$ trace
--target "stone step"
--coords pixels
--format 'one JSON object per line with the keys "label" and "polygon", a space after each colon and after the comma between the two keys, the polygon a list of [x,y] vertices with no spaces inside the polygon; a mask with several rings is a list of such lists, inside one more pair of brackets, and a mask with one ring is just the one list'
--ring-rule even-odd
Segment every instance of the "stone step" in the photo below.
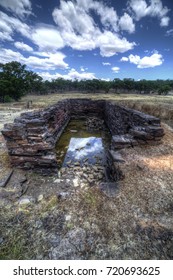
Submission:
{"label": "stone step", "polygon": [[129,130],[129,132],[133,137],[134,135],[134,138],[146,140],[152,140],[156,139],[157,140],[156,138],[160,137],[160,138],[164,136],[164,132],[163,128],[154,126],[148,126],[144,127],[140,126],[134,126],[133,128]]}
{"label": "stone step", "polygon": [[116,162],[125,163],[125,161],[122,156],[118,151],[109,150],[109,153],[113,161]]}
{"label": "stone step", "polygon": [[111,146],[113,150],[121,149],[135,146],[137,145],[137,141],[132,137],[133,136],[129,134],[125,134],[123,135],[115,135],[112,137],[112,141]]}

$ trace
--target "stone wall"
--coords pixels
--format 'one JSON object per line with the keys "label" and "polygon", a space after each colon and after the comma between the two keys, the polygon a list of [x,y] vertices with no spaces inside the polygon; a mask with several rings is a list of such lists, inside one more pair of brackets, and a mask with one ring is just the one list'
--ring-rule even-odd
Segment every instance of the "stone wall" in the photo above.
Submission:
{"label": "stone wall", "polygon": [[159,143],[164,134],[163,130],[160,126],[160,120],[157,118],[115,104],[111,102],[101,100],[79,99],[70,99],[61,101],[54,105],[44,110],[36,112],[25,113],[15,120],[13,124],[6,124],[3,129],[2,133],[5,138],[12,165],[20,168],[42,170],[49,172],[57,169],[57,163],[55,149],[56,143],[71,117],[89,116],[93,115],[101,117],[105,120],[112,135],[112,149],[114,150],[141,144],[152,144]]}
{"label": "stone wall", "polygon": [[27,169],[33,168],[36,169],[46,168],[48,171],[56,167],[57,165],[55,152],[54,151],[55,145],[59,137],[68,123],[70,119],[69,109],[68,106],[69,104],[67,100],[56,103],[56,105],[49,107],[43,111],[35,112],[23,113],[19,118],[15,119],[14,124],[6,124],[2,132],[5,138],[12,165],[20,168],[21,167]]}
{"label": "stone wall", "polygon": [[76,118],[84,116],[84,117],[89,116],[97,116],[103,118],[104,118],[105,105],[105,101],[103,100],[92,101],[91,99],[70,99],[69,102],[69,107],[70,113],[73,118]]}

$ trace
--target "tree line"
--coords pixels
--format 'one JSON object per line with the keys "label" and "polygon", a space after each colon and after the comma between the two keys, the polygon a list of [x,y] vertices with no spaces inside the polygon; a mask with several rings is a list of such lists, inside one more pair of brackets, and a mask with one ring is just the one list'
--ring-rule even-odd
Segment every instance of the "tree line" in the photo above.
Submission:
{"label": "tree line", "polygon": [[36,73],[26,70],[26,66],[18,62],[14,61],[4,64],[0,63],[0,102],[8,102],[13,100],[18,101],[23,95],[28,94],[35,94],[39,95],[55,93],[61,93],[71,91],[77,91],[83,93],[93,93],[100,92],[109,93],[109,92],[118,94],[119,93],[132,93],[149,94],[153,93],[162,94],[166,94],[173,89],[173,80],[144,80],[135,81],[134,79],[128,78],[123,79],[123,80],[116,78],[111,81],[107,81],[98,79],[86,80],[66,80],[62,78],[52,79],[51,81],[45,80]]}

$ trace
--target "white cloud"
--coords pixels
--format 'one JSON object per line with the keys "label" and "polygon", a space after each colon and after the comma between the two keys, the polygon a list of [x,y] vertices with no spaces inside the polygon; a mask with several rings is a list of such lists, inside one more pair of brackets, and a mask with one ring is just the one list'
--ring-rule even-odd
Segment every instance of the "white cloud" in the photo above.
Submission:
{"label": "white cloud", "polygon": [[166,36],[173,36],[173,29],[171,29],[169,30],[166,31]]}
{"label": "white cloud", "polygon": [[123,30],[128,31],[130,33],[134,33],[135,29],[135,25],[132,18],[128,15],[130,14],[125,13],[124,14],[120,19],[119,21],[119,25],[122,31]]}
{"label": "white cloud", "polygon": [[73,79],[81,80],[92,79],[96,79],[95,74],[93,73],[86,72],[80,73],[75,70],[76,69],[71,69],[67,75],[64,76],[68,78],[67,79],[75,80]]}
{"label": "white cloud", "polygon": [[[114,30],[114,31],[118,31],[118,19],[119,19],[117,14],[113,7],[109,7],[104,4],[103,2],[95,1],[93,1],[91,0],[87,2],[88,4],[88,6],[85,5],[86,9],[90,9],[92,10],[100,16],[100,20],[102,24],[106,29],[110,28]],[[81,0],[77,0],[80,6]],[[84,1],[85,2],[86,4],[86,1]]]}
{"label": "white cloud", "polygon": [[89,69],[88,68],[81,66],[80,68],[81,72],[85,72]]}
{"label": "white cloud", "polygon": [[162,65],[164,61],[164,60],[161,54],[155,52],[155,53],[150,56],[146,56],[142,58],[140,56],[136,55],[134,55],[130,54],[126,60],[120,60],[123,61],[129,61],[129,62],[134,64],[137,65],[137,68],[151,68]]}
{"label": "white cloud", "polygon": [[167,15],[169,11],[169,10],[165,5],[164,7],[161,0],[150,0],[150,4],[148,6],[147,3],[145,0],[130,0],[129,3],[129,9],[133,11],[135,15],[134,17],[136,20],[140,20],[142,18],[146,16],[156,17],[160,19],[160,25],[163,26],[168,26],[170,18]]}
{"label": "white cloud", "polygon": [[122,57],[120,60],[120,61],[125,62],[127,62],[129,60],[128,57]]}
{"label": "white cloud", "polygon": [[38,69],[46,70],[44,69],[50,70],[54,70],[58,68],[65,69],[69,68],[68,67],[68,64],[64,62],[64,58],[66,57],[63,53],[59,52],[55,53],[56,54],[48,53],[43,53],[39,55],[42,57],[33,56],[25,57],[19,52],[15,52],[9,49],[1,49],[0,52],[0,61],[3,63],[5,63],[13,61],[17,61],[23,64],[25,64],[30,68],[33,70]]}
{"label": "white cloud", "polygon": [[[13,36],[15,32],[17,32],[26,37],[29,38],[31,37],[31,29],[28,25],[24,23],[20,20],[14,17],[11,17],[6,14],[2,12],[0,12],[0,29],[3,34],[9,39],[7,40],[13,40]],[[0,41],[2,38],[3,37],[0,37]]]}
{"label": "white cloud", "polygon": [[2,49],[4,48],[0,49],[0,59],[1,63],[5,64],[6,63],[13,61],[17,61],[23,63],[22,58],[23,60],[23,56],[18,52],[14,52],[13,50],[9,49]]}
{"label": "white cloud", "polygon": [[34,27],[29,26],[18,19],[14,17],[11,17],[2,12],[0,12],[0,31],[1,33],[0,40],[6,40],[13,41],[13,37],[15,34],[15,32],[17,32],[31,40],[32,42],[38,46],[40,50],[45,51],[50,51],[54,52],[58,49],[64,47],[64,43],[62,38],[55,26],[54,27],[50,25],[41,24]]}
{"label": "white cloud", "polygon": [[160,26],[165,27],[169,25],[170,18],[168,17],[164,17],[161,19]]}
{"label": "white cloud", "polygon": [[8,32],[0,31],[0,40],[3,41],[13,41],[13,39]]}
{"label": "white cloud", "polygon": [[28,45],[23,43],[24,42],[15,42],[14,44],[16,48],[20,49],[24,51],[31,52],[33,51],[33,48]]}
{"label": "white cloud", "polygon": [[[1,35],[0,40],[5,40],[14,41],[14,37],[16,32],[29,39],[39,48],[39,51],[52,52],[54,53],[58,50],[66,46],[68,46],[76,50],[93,50],[99,47],[101,56],[109,57],[114,55],[119,52],[122,53],[134,48],[136,42],[129,42],[126,38],[121,36],[117,33],[120,28],[129,32],[134,31],[134,26],[132,20],[128,14],[125,14],[120,20],[120,27],[118,24],[119,19],[114,8],[107,6],[102,2],[91,0],[88,1],[84,0],[76,0],[76,2],[68,1],[60,1],[60,8],[55,8],[52,14],[57,27],[51,25],[41,24],[34,26],[30,26],[15,17],[11,17],[4,13],[0,12],[0,29]],[[94,19],[93,12],[96,13],[102,25],[101,27]],[[21,3],[26,4],[28,0],[22,0]]]}
{"label": "white cloud", "polygon": [[37,73],[45,80],[50,80],[54,79],[61,78],[69,80],[75,80],[75,79],[79,80],[96,79],[95,75],[96,74],[87,72],[81,73],[78,72],[74,69],[69,69],[71,70],[67,73],[69,74],[58,74],[60,73],[50,74],[49,72],[45,72]]}
{"label": "white cloud", "polygon": [[31,39],[39,48],[40,50],[47,51],[56,51],[56,50],[64,47],[64,43],[62,38],[59,32],[52,26],[40,25],[33,30]]}
{"label": "white cloud", "polygon": [[31,6],[31,2],[28,0],[16,0],[18,1],[12,0],[1,0],[0,2],[0,6],[1,6],[7,10],[14,13],[18,16],[21,17],[25,17],[23,16],[27,15],[31,14],[32,7]]}
{"label": "white cloud", "polygon": [[100,35],[97,39],[97,46],[100,47],[100,54],[105,57],[109,57],[114,55],[119,52],[122,53],[123,53],[134,48],[135,44],[134,42],[130,43],[131,42],[128,42],[126,38],[121,38],[117,35],[119,34],[113,34],[113,33],[109,31],[106,31]]}
{"label": "white cloud", "polygon": [[110,66],[112,64],[108,62],[103,62],[101,63],[105,66]]}
{"label": "white cloud", "polygon": [[120,69],[119,67],[113,67],[111,68],[114,73],[119,73]]}
{"label": "white cloud", "polygon": [[[60,8],[55,8],[52,14],[54,20],[57,25],[62,38],[66,44],[72,48],[78,50],[93,50],[100,47],[100,54],[107,57],[115,55],[118,52],[124,52],[131,49],[135,46],[135,42],[129,43],[126,38],[121,37],[116,33],[119,27],[118,24],[118,17],[116,11],[111,7],[106,6],[103,2],[96,1],[90,0],[89,1],[83,0],[77,0],[76,2],[68,1],[69,2],[61,1],[60,4]],[[99,28],[99,25],[94,20],[92,13],[96,13],[99,18],[103,28]],[[127,31],[134,29],[132,19],[130,22],[130,16],[127,15],[126,18],[131,24]],[[122,28],[127,29],[127,26],[125,26],[125,18],[123,23],[123,18],[121,24]],[[108,28],[113,31],[107,31]]]}

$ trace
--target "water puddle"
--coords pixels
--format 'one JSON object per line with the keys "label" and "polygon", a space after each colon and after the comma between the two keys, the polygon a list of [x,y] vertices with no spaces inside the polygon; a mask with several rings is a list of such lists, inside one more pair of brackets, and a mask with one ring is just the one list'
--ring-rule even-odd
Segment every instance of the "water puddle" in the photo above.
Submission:
{"label": "water puddle", "polygon": [[[58,164],[59,168],[64,167],[69,167],[77,165],[81,167],[85,165],[102,165],[102,166],[106,164],[106,151],[109,147],[111,137],[109,132],[104,123],[94,118],[96,125],[93,125],[92,120],[88,121],[89,120],[78,119],[80,120],[71,120],[59,140],[56,146]],[[99,124],[97,128],[97,123]]]}

